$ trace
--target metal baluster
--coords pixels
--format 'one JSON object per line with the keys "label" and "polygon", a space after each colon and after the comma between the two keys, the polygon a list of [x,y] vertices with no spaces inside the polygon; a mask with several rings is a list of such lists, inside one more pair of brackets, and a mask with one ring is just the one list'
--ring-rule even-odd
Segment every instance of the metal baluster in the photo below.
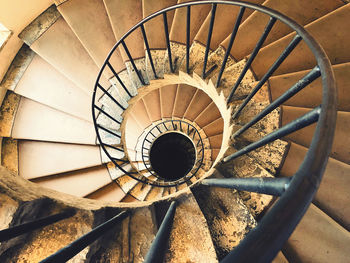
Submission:
{"label": "metal baluster", "polygon": [[233,137],[237,137],[264,117],[278,107],[283,103],[296,94],[316,79],[321,75],[320,68],[317,66],[313,69],[306,75],[289,89],[283,94],[269,105],[262,111],[258,114],[249,122],[237,131],[233,136]]}
{"label": "metal baluster", "polygon": [[247,62],[230,93],[229,97],[228,95],[227,103],[229,103],[231,101],[234,94],[239,85],[243,79],[245,75],[252,63],[258,53],[264,42],[271,30],[276,21],[276,18],[272,17],[271,17],[266,27],[265,28],[263,33],[255,47]]}
{"label": "metal baluster", "polygon": [[291,177],[283,178],[271,178],[265,177],[267,178],[235,178],[213,179],[206,179],[202,181],[202,184],[207,186],[220,187],[234,189],[241,191],[246,191],[264,194],[272,195],[277,196],[281,196],[287,189],[292,178]]}
{"label": "metal baluster", "polygon": [[224,158],[222,162],[227,162],[231,160],[241,156],[267,144],[283,137],[291,133],[301,129],[318,121],[319,116],[321,112],[321,106],[319,106],[314,109],[308,113],[296,119],[275,131],[267,135],[258,141],[252,143],[240,150]]}
{"label": "metal baluster", "polygon": [[186,71],[189,75],[189,62],[190,44],[190,26],[191,10],[191,6],[187,6],[187,12],[186,29]]}
{"label": "metal baluster", "polygon": [[109,231],[129,215],[129,212],[124,211],[102,224],[92,230],[88,233],[84,235],[76,240],[40,262],[42,263],[46,263],[53,262],[51,263],[63,262],[67,261],[76,255],[85,248],[108,231]]}
{"label": "metal baluster", "polygon": [[142,23],[141,28],[142,33],[144,40],[144,44],[145,42],[146,49],[150,62],[151,67],[154,74],[155,78],[158,78],[153,61],[151,54],[147,37],[144,26]]}
{"label": "metal baluster", "polygon": [[269,69],[256,86],[251,92],[240,106],[238,110],[235,113],[232,118],[235,119],[249,102],[252,98],[260,89],[264,84],[280,65],[288,56],[294,49],[302,39],[299,35],[296,35],[293,39],[278,58],[274,63]]}
{"label": "metal baluster", "polygon": [[95,108],[105,115],[109,118],[115,122],[119,124],[121,124],[121,122],[117,120],[116,119],[106,112],[101,108],[95,105],[93,105],[94,107]]}
{"label": "metal baluster", "polygon": [[218,4],[212,4],[211,15],[210,23],[209,28],[207,40],[205,54],[204,59],[204,63],[202,73],[202,78],[205,79],[206,75],[206,68],[208,57],[210,46],[210,45],[212,34],[214,24],[215,16],[217,5]]}
{"label": "metal baluster", "polygon": [[163,15],[163,21],[165,34],[167,47],[168,54],[169,66],[172,73],[174,73],[174,70],[172,61],[172,57],[170,44],[168,28],[167,15],[168,14],[164,12]]}
{"label": "metal baluster", "polygon": [[97,127],[115,136],[119,138],[121,138],[121,136],[113,132],[98,124],[97,123]]}
{"label": "metal baluster", "polygon": [[38,219],[35,220],[30,222],[24,223],[20,225],[14,226],[0,231],[0,242],[5,241],[26,233],[31,232],[35,230],[55,223],[61,220],[74,216],[76,212],[74,209],[66,209],[65,211],[52,215]]}
{"label": "metal baluster", "polygon": [[176,203],[174,200],[170,205],[166,214],[159,229],[155,238],[152,243],[150,248],[145,258],[145,259],[144,263],[159,263],[163,262],[166,251],[167,244],[169,239],[173,222],[175,214],[176,208]]}
{"label": "metal baluster", "polygon": [[105,94],[116,104],[124,111],[125,109],[110,93],[98,83],[97,82],[97,87],[99,87],[104,93]]}
{"label": "metal baluster", "polygon": [[140,72],[137,68],[133,59],[127,47],[127,46],[123,39],[121,42],[121,43],[131,63],[133,68],[139,79],[142,85],[146,85],[146,84]]}
{"label": "metal baluster", "polygon": [[240,7],[240,10],[235,23],[230,39],[225,55],[222,63],[216,84],[216,87],[219,87],[222,76],[226,66],[227,61],[231,51],[237,32],[243,16],[245,9],[245,7]]}
{"label": "metal baluster", "polygon": [[106,64],[110,69],[114,75],[117,79],[119,83],[120,83],[122,87],[131,99],[133,97],[127,88],[122,81],[117,73],[114,69],[112,65],[111,65],[109,61],[107,61]]}

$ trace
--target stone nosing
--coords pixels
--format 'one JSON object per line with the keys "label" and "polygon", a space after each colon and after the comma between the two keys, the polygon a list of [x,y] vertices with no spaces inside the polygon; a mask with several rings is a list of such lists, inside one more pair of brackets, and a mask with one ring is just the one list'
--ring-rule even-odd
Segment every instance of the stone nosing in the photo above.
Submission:
{"label": "stone nosing", "polygon": [[36,18],[28,25],[26,26],[18,36],[21,39],[29,46],[30,46],[46,32],[61,16],[56,7],[57,6],[53,4],[42,13]]}
{"label": "stone nosing", "polygon": [[23,44],[21,48],[20,48],[12,62],[9,67],[3,79],[0,84],[0,86],[8,90],[14,91],[17,85],[34,57],[35,53],[35,52],[30,49],[26,44]]}

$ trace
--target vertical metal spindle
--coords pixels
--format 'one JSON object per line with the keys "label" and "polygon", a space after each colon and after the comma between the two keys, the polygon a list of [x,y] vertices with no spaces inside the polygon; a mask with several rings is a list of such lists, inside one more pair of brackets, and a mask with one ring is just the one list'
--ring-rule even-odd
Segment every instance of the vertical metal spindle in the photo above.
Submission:
{"label": "vertical metal spindle", "polygon": [[206,75],[206,68],[208,57],[209,52],[210,48],[210,45],[212,34],[215,18],[216,8],[217,8],[217,4],[212,4],[211,15],[207,40],[205,54],[204,59],[204,63],[202,73],[202,78],[205,79]]}
{"label": "vertical metal spindle", "polygon": [[174,218],[176,209],[176,203],[174,200],[169,207],[155,238],[152,243],[150,248],[145,258],[145,259],[144,263],[159,263],[163,262],[165,253],[166,253],[166,248],[170,235]]}
{"label": "vertical metal spindle", "polygon": [[112,228],[116,226],[116,224],[120,222],[128,216],[129,212],[124,211],[102,224],[95,228],[89,232],[58,251],[40,262],[43,263],[47,263],[66,262],[77,254],[85,248]]}
{"label": "vertical metal spindle", "polygon": [[171,50],[170,43],[168,27],[167,17],[167,13],[165,11],[163,14],[163,21],[165,34],[167,47],[168,54],[169,66],[172,73],[174,73],[174,69],[173,66]]}
{"label": "vertical metal spindle", "polygon": [[230,39],[225,55],[222,63],[216,84],[216,87],[219,87],[220,83],[225,67],[233,45],[237,32],[243,16],[245,9],[245,7],[240,7],[240,10],[235,23]]}
{"label": "vertical metal spindle", "polygon": [[118,107],[120,107],[124,112],[125,110],[125,109],[111,94],[103,87],[98,83],[97,82],[97,87],[102,90],[104,94],[108,96],[114,103],[118,105]]}
{"label": "vertical metal spindle", "polygon": [[133,68],[139,79],[142,85],[146,85],[146,84],[140,72],[137,68],[135,64],[134,60],[131,55],[124,40],[122,40],[121,43],[131,63]]}
{"label": "vertical metal spindle", "polygon": [[320,70],[318,66],[317,66],[313,69],[306,75],[289,89],[269,105],[262,111],[258,114],[250,121],[237,131],[233,136],[233,137],[237,137],[264,117],[278,107],[283,103],[296,94],[320,76],[321,74]]}
{"label": "vertical metal spindle", "polygon": [[151,54],[147,37],[143,23],[141,26],[141,30],[144,40],[144,44],[145,42],[146,49],[149,59],[152,70],[154,74],[155,78],[158,78],[153,61]]}
{"label": "vertical metal spindle", "polygon": [[243,79],[246,73],[250,67],[252,63],[259,51],[268,35],[276,21],[276,18],[272,17],[271,17],[266,27],[265,28],[263,33],[255,47],[247,62],[230,93],[227,99],[227,103],[230,103],[236,90]]}
{"label": "vertical metal spindle", "polygon": [[191,10],[191,6],[187,6],[187,12],[186,29],[186,71],[189,75],[189,62],[190,44],[190,26]]}
{"label": "vertical metal spindle", "polygon": [[133,97],[127,88],[124,84],[122,80],[121,80],[119,76],[113,67],[108,60],[106,63],[108,67],[109,67],[113,74],[117,79],[119,83],[120,83],[122,87],[131,99]]}
{"label": "vertical metal spindle", "polygon": [[312,124],[318,121],[319,116],[321,112],[321,106],[316,107],[316,108],[302,116],[296,119],[275,131],[269,134],[257,141],[252,143],[240,150],[224,158],[222,162],[224,163],[239,157],[256,149],[276,140]]}
{"label": "vertical metal spindle", "polygon": [[264,84],[280,65],[288,56],[294,49],[302,39],[299,35],[296,35],[285,49],[278,58],[269,69],[256,86],[247,97],[240,106],[239,108],[232,117],[234,119],[238,116],[243,109],[249,102],[252,98],[260,89]]}
{"label": "vertical metal spindle", "polygon": [[64,211],[53,215],[52,215],[29,222],[21,224],[21,225],[14,226],[0,231],[0,242],[5,241],[26,233],[31,232],[35,230],[55,223],[61,220],[71,217],[76,213],[74,209],[68,209]]}

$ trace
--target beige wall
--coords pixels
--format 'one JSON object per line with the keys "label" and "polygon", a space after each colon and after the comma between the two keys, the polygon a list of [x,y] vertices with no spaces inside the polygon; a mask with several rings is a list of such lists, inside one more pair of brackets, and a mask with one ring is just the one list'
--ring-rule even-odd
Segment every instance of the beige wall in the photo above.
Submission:
{"label": "beige wall", "polygon": [[0,52],[0,79],[1,81],[15,55],[23,43],[17,36],[23,29],[26,26],[48,7],[53,4],[53,0],[0,0],[0,23],[1,23],[10,30],[14,33]]}

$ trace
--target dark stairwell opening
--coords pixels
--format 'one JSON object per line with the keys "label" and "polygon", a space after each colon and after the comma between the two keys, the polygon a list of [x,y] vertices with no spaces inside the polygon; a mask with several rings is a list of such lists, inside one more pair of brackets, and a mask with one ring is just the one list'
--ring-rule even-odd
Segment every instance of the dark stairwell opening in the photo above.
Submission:
{"label": "dark stairwell opening", "polygon": [[154,141],[150,150],[150,161],[153,169],[157,174],[160,178],[171,181],[179,179],[185,176],[193,167],[195,163],[196,155],[194,146],[192,142],[189,138],[182,134],[173,132],[174,133],[168,133],[161,136]]}

